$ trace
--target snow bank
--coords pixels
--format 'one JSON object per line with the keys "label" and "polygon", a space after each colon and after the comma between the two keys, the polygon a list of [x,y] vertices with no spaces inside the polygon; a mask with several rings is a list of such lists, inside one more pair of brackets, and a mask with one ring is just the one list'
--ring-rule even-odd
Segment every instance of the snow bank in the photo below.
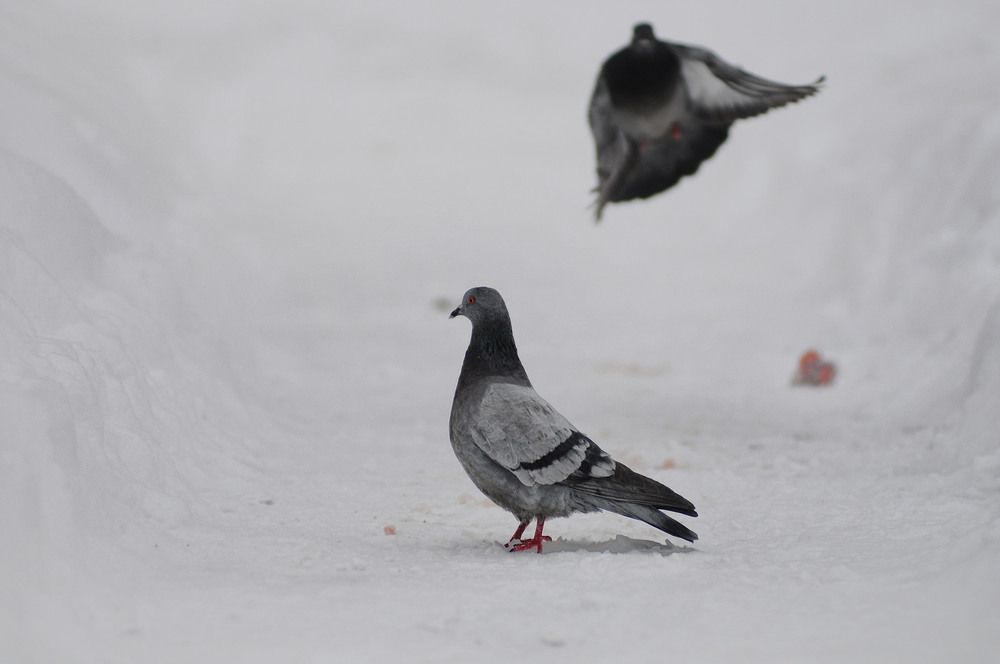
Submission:
{"label": "snow bank", "polygon": [[117,549],[143,528],[163,529],[198,510],[192,496],[212,485],[211,472],[240,478],[239,458],[247,433],[233,433],[231,418],[248,419],[229,385],[228,352],[236,353],[215,319],[228,308],[216,298],[220,286],[204,282],[197,248],[182,248],[170,234],[178,186],[156,145],[150,149],[142,115],[129,108],[131,94],[113,74],[102,80],[92,70],[103,62],[88,50],[79,58],[55,36],[64,24],[26,23],[17,15],[5,29],[2,87],[3,145],[0,155],[0,336],[2,340],[0,419],[3,423],[0,523],[9,545],[3,548],[4,644],[25,645],[21,658],[53,650],[54,658],[73,652],[83,634],[73,628],[91,610],[76,601],[104,586],[104,570],[124,564]]}

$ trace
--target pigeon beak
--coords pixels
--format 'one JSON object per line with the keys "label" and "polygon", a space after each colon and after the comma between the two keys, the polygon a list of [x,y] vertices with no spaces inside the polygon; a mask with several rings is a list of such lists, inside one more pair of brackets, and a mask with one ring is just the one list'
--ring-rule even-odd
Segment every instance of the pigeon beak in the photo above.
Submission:
{"label": "pigeon beak", "polygon": [[461,307],[458,307],[450,313],[449,317],[450,319],[460,315],[461,311]]}

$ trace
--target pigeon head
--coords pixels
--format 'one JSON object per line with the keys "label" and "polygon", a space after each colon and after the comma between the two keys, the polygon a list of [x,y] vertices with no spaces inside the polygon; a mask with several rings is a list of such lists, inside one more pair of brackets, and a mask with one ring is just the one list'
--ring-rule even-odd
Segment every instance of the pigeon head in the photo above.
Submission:
{"label": "pigeon head", "polygon": [[492,288],[482,286],[469,289],[463,297],[462,302],[450,315],[450,319],[460,315],[470,319],[474,327],[481,323],[491,321],[505,321],[509,323],[509,315],[504,301],[499,292]]}
{"label": "pigeon head", "polygon": [[656,41],[652,25],[645,23],[641,23],[634,26],[633,33],[633,44],[642,41]]}
{"label": "pigeon head", "polygon": [[460,378],[459,387],[493,376],[502,376],[508,382],[530,386],[530,382],[518,356],[513,336],[510,318],[504,300],[496,290],[488,287],[475,287],[466,292],[460,305],[451,314],[451,318],[461,315],[469,318],[472,323],[472,335]]}

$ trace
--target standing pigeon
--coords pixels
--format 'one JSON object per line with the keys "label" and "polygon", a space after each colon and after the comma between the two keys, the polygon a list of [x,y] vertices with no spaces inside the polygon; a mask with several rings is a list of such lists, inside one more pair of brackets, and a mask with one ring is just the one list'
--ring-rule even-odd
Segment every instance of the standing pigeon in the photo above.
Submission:
{"label": "standing pigeon", "polygon": [[610,56],[602,66],[590,101],[589,121],[596,145],[598,184],[595,216],[599,221],[605,204],[650,197],[675,185],[682,176],[694,174],[703,160],[709,159],[727,138],[729,127],[735,120],[755,116],[815,94],[823,77],[811,85],[789,86],[761,78],[727,63],[708,50],[659,40],[655,36],[651,25],[643,23],[635,26],[631,44]]}
{"label": "standing pigeon", "polygon": [[[551,539],[542,535],[546,518],[567,516],[576,512],[609,511],[645,522],[669,534],[693,542],[698,535],[660,511],[665,509],[694,517],[698,516],[692,503],[665,486],[618,463],[535,392],[518,357],[508,311],[500,294],[490,287],[471,288],[450,317],[465,316],[472,321],[472,334],[459,379],[450,416],[450,438],[457,457],[476,486],[496,504],[514,514],[521,522],[506,546],[514,551],[542,550],[542,543]],[[522,541],[521,536],[533,518],[536,522],[535,537]]]}

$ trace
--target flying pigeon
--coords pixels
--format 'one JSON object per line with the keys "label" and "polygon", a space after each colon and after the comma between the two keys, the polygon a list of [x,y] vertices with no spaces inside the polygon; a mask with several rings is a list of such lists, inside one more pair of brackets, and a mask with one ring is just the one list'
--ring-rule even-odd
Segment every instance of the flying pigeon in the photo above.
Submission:
{"label": "flying pigeon", "polygon": [[[544,541],[552,539],[543,535],[544,520],[580,512],[609,511],[645,522],[669,534],[693,542],[698,535],[660,510],[666,510],[694,517],[698,516],[692,503],[665,486],[615,461],[587,436],[579,431],[534,390],[517,353],[508,312],[500,293],[490,287],[476,287],[466,292],[461,304],[449,317],[464,316],[472,321],[472,335],[459,378],[450,416],[450,437],[455,454],[476,486],[496,504],[514,514],[520,522],[506,547],[513,551],[535,550],[541,554]],[[532,519],[537,522],[533,538],[520,539]]]}
{"label": "flying pigeon", "polygon": [[650,197],[675,185],[681,177],[694,174],[703,160],[709,159],[726,139],[730,125],[736,120],[755,116],[815,94],[824,77],[809,85],[790,86],[761,78],[726,62],[708,50],[657,39],[650,24],[642,23],[635,26],[631,44],[610,56],[602,65],[589,105],[589,121],[596,145],[598,182],[595,216],[599,222],[605,204]]}

